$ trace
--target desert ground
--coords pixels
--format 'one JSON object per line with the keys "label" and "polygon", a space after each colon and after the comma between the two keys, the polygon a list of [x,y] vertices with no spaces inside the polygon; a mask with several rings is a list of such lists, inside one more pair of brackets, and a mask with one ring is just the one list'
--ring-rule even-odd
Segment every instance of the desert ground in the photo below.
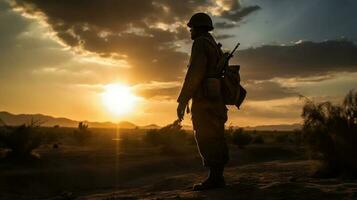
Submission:
{"label": "desert ground", "polygon": [[303,199],[357,199],[357,181],[343,177],[326,179],[314,178],[310,176],[318,164],[316,160],[309,159],[304,147],[296,143],[293,132],[265,131],[248,133],[256,137],[260,136],[259,142],[253,140],[243,147],[230,143],[230,161],[225,172],[227,187],[210,191],[195,192],[191,190],[192,185],[205,178],[206,172],[202,165],[191,131],[186,134],[184,140],[175,138],[171,141],[158,143],[148,142],[146,135],[149,130],[133,129],[135,130],[89,129],[90,137],[82,141],[73,138],[74,128],[43,128],[42,133],[53,136],[33,152],[36,156],[28,160],[10,160],[5,157],[6,150],[2,149],[0,165],[0,200],[43,199],[62,200],[69,199],[89,200],[142,199]]}

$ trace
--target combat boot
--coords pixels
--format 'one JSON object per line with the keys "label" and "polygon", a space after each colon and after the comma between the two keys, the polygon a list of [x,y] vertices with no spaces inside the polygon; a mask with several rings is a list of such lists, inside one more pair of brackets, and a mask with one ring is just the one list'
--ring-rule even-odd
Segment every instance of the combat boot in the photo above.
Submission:
{"label": "combat boot", "polygon": [[222,188],[226,186],[223,174],[223,171],[224,167],[222,166],[218,166],[214,167],[210,167],[209,175],[208,176],[202,183],[196,184],[193,187],[193,191],[211,190],[213,189]]}

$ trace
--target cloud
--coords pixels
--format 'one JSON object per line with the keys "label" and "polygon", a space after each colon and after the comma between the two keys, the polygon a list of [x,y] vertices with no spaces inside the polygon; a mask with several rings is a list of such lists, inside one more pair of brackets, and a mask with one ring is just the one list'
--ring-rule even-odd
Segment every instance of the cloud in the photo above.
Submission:
{"label": "cloud", "polygon": [[[175,82],[182,78],[189,55],[181,49],[180,44],[189,37],[186,27],[186,22],[194,12],[205,10],[225,21],[216,23],[218,28],[230,28],[234,25],[238,25],[246,16],[260,9],[260,6],[250,6],[244,7],[237,1],[218,0],[214,1],[203,0],[182,2],[178,1],[149,0],[141,1],[138,7],[132,0],[116,1],[107,0],[99,2],[93,0],[85,1],[79,0],[74,2],[64,1],[13,0],[13,7],[28,15],[36,16],[48,23],[59,40],[77,53],[84,55],[93,55],[104,59],[92,60],[98,63],[104,61],[118,60],[123,62],[110,62],[110,65],[126,65],[127,68],[114,70],[84,63],[79,64],[77,59],[75,66],[62,68],[55,65],[63,58],[54,59],[44,65],[37,65],[45,70],[37,70],[37,75],[44,74],[50,77],[61,76],[68,80],[73,76],[77,77],[75,81],[70,82],[89,84],[103,83],[104,78],[113,80],[116,72],[119,79],[125,78],[126,82],[135,85],[141,83],[163,83]],[[282,81],[293,78],[301,80],[306,77],[326,77],[333,72],[350,71],[356,71],[356,45],[348,41],[326,41],[324,42],[301,42],[289,46],[267,45],[240,51],[233,61],[242,65],[241,77],[249,90],[248,98],[256,101],[290,97],[296,94],[294,88],[285,86]],[[148,98],[165,97],[175,99],[179,90],[180,86],[163,87],[158,84],[154,84],[156,87],[138,89],[139,94]],[[232,35],[222,33],[216,37],[223,40],[232,37]],[[54,73],[47,69],[58,69],[64,73]],[[48,57],[57,58],[54,54]],[[264,80],[263,82],[259,82],[253,80]],[[81,72],[91,72],[86,74]]]}
{"label": "cloud", "polygon": [[220,35],[216,35],[215,38],[218,40],[222,40],[234,37],[234,35],[228,34],[218,34]]}
{"label": "cloud", "polygon": [[232,23],[224,22],[218,22],[214,24],[214,27],[220,29],[227,29],[236,27],[236,24]]}
{"label": "cloud", "polygon": [[[298,97],[298,93],[295,87],[284,86],[277,82],[272,80],[267,81],[247,81],[249,82],[243,85],[248,92],[246,100],[251,101],[265,101],[277,99],[282,99],[292,97]],[[177,81],[165,82],[160,82],[152,81],[152,82],[134,85],[133,88],[136,93],[137,94],[148,99],[157,99],[176,100],[179,93],[181,87],[181,83]]]}
{"label": "cloud", "polygon": [[281,99],[289,97],[298,96],[298,94],[294,89],[296,88],[286,87],[285,87],[276,82],[270,81],[251,81],[253,82],[244,85],[246,90],[248,91],[247,98],[247,100],[262,101],[264,101],[276,99]]}
{"label": "cloud", "polygon": [[145,98],[150,99],[160,99],[173,100],[177,97],[180,90],[181,84],[181,83],[177,81],[165,82],[160,82],[152,81],[148,83],[138,84],[134,86],[133,87],[134,91],[139,95]]}
{"label": "cloud", "polygon": [[334,41],[314,42],[303,42],[289,46],[266,45],[264,46],[239,51],[238,55],[233,60],[233,62],[240,63],[242,71],[241,72],[243,79],[248,80],[267,80],[275,78],[298,78],[322,76],[338,72],[357,72],[357,45],[351,41],[339,40],[332,40]]}
{"label": "cloud", "polygon": [[[223,12],[221,15],[222,19],[223,18],[229,19],[235,22],[239,22],[240,21],[246,16],[257,10],[262,9],[259,6],[255,5],[256,6],[252,6],[241,8],[240,6],[236,6],[235,9]],[[236,1],[237,3],[239,2],[237,1]]]}
{"label": "cloud", "polygon": [[7,46],[15,41],[17,37],[13,37],[18,35],[25,30],[29,25],[26,20],[25,20],[20,16],[17,15],[12,12],[8,4],[4,3],[5,2],[0,1],[0,30],[1,34],[0,41],[0,51]]}
{"label": "cloud", "polygon": [[0,30],[1,34],[0,41],[0,79],[14,81],[31,80],[33,71],[39,71],[43,68],[55,68],[67,64],[73,57],[73,53],[63,49],[63,47],[49,37],[48,32],[48,28],[34,19],[29,19],[24,17],[13,11],[9,4],[4,1],[0,1]]}
{"label": "cloud", "polygon": [[[141,0],[136,2],[132,0],[123,0],[119,1],[107,0],[100,1],[90,0],[65,1],[12,0],[14,8],[28,15],[38,16],[47,22],[51,27],[60,41],[80,53],[91,52],[103,57],[108,57],[120,59],[124,57],[130,67],[129,72],[131,81],[148,81],[152,80],[161,81],[167,81],[176,80],[182,75],[188,59],[188,54],[179,50],[179,42],[189,39],[189,34],[186,28],[186,23],[192,14],[198,11],[206,11],[218,17],[233,19],[237,22],[250,13],[245,10],[249,8],[242,7],[240,3],[234,0],[221,2],[222,1],[198,0],[194,1],[190,0],[180,1],[150,0]],[[214,14],[212,8],[219,8]]]}

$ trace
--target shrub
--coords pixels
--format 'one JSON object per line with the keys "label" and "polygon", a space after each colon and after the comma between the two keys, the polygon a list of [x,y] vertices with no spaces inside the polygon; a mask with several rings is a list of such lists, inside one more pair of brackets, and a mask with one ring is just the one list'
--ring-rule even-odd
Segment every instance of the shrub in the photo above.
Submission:
{"label": "shrub", "polygon": [[252,143],[257,144],[264,144],[265,143],[264,138],[260,135],[258,135],[254,137]]}
{"label": "shrub", "polygon": [[237,145],[238,147],[242,149],[243,148],[247,145],[251,143],[252,139],[252,136],[249,134],[243,132],[243,128],[241,128],[234,130],[234,132],[232,134],[232,140],[233,144]]}
{"label": "shrub", "polygon": [[6,156],[17,159],[21,159],[33,157],[33,150],[41,146],[43,139],[42,134],[38,131],[39,126],[39,122],[35,122],[32,119],[29,125],[25,124],[18,126],[9,126],[5,125],[1,128],[0,135],[0,143],[2,143],[3,147],[10,150]]}
{"label": "shrub", "polygon": [[350,91],[346,96],[342,104],[340,105],[334,105],[329,102],[317,103],[307,99],[303,109],[302,116],[304,120],[303,129],[304,138],[309,148],[310,155],[314,156],[322,161],[324,168],[321,168],[320,172],[324,175],[332,176],[342,173],[349,173],[356,174],[357,164],[357,102],[357,93]]}
{"label": "shrub", "polygon": [[297,130],[297,129],[293,131],[294,141],[295,145],[297,146],[301,146],[303,143],[303,134],[301,130]]}
{"label": "shrub", "polygon": [[229,126],[227,130],[226,128],[224,133],[225,139],[228,144],[232,144],[233,143],[232,141],[232,137],[233,133],[235,130],[234,131],[233,126]]}
{"label": "shrub", "polygon": [[155,146],[161,146],[160,148],[162,152],[160,153],[173,153],[169,151],[175,151],[175,153],[177,152],[179,148],[176,148],[183,144],[190,143],[190,139],[193,139],[186,132],[186,131],[182,129],[182,127],[179,122],[180,121],[176,121],[172,124],[170,124],[160,129],[156,129],[148,130],[144,136],[143,140],[149,144]]}
{"label": "shrub", "polygon": [[62,130],[56,125],[57,126],[45,128],[45,134],[46,134],[44,138],[44,144],[51,144],[58,143],[61,137],[63,137],[64,134]]}
{"label": "shrub", "polygon": [[91,133],[88,129],[88,125],[83,122],[79,122],[77,130],[74,131],[74,138],[77,142],[82,144],[82,143],[86,142],[90,138],[92,134]]}
{"label": "shrub", "polygon": [[290,142],[290,139],[288,134],[284,133],[275,133],[274,136],[275,136],[274,138],[276,143],[286,143]]}
{"label": "shrub", "polygon": [[147,131],[144,137],[144,141],[152,145],[159,145],[163,143],[163,139],[158,130],[159,129],[152,129]]}

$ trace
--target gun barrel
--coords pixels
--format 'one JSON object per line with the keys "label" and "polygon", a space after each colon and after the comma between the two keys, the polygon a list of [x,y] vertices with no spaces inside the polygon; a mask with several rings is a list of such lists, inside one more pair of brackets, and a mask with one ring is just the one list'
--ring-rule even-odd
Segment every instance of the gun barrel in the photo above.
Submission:
{"label": "gun barrel", "polygon": [[230,56],[231,58],[238,47],[239,47],[240,43],[238,42],[237,44],[230,54]]}

